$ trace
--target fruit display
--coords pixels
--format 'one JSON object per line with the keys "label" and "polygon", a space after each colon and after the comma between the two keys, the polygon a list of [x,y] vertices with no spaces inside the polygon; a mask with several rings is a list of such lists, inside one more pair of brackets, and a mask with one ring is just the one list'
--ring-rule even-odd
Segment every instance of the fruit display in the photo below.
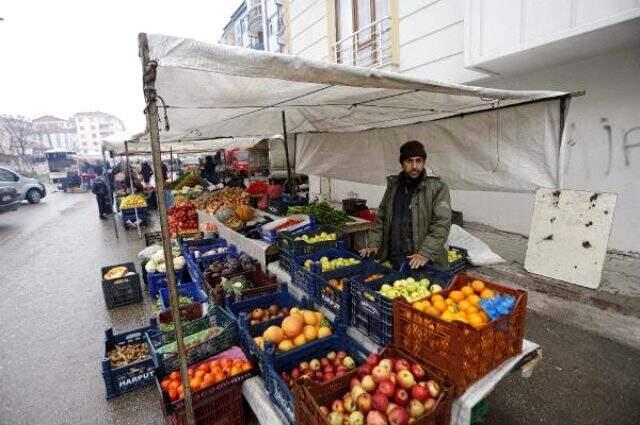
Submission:
{"label": "fruit display", "polygon": [[[164,273],[166,272],[166,268],[164,252],[161,246],[156,245],[157,248],[154,254],[149,257],[144,267],[147,273],[153,273],[157,272]],[[186,262],[179,248],[173,246],[172,250],[173,260],[173,265],[175,270],[181,270],[186,266]]]}
{"label": "fruit display", "polygon": [[122,198],[120,202],[120,209],[142,208],[146,208],[147,206],[146,198],[142,195],[136,194],[132,194]]}
{"label": "fruit display", "polygon": [[313,271],[314,267],[316,266],[320,267],[320,272],[325,272],[337,269],[339,268],[352,266],[360,264],[362,262],[360,260],[353,258],[343,258],[341,257],[330,260],[326,257],[321,257],[318,261],[314,261],[309,259],[304,262],[304,268],[309,271]]}
{"label": "fruit display", "polygon": [[255,213],[252,207],[248,205],[240,205],[235,208],[235,217],[236,217],[242,221],[245,222],[249,221],[253,219],[255,215]]}
{"label": "fruit display", "polygon": [[[179,298],[179,307],[181,307],[189,305],[194,303],[194,299],[192,297],[183,295],[179,295],[178,300]],[[153,309],[156,314],[161,312],[163,310],[160,298],[153,304]]]}
{"label": "fruit display", "polygon": [[213,261],[205,272],[205,275],[209,278],[214,278],[236,274],[246,271],[254,270],[256,265],[256,260],[245,253],[241,253],[239,257],[231,255],[227,255],[224,259]]}
{"label": "fruit display", "polygon": [[344,351],[331,351],[321,358],[315,358],[308,361],[301,362],[295,367],[288,371],[281,372],[280,376],[290,389],[292,388],[295,380],[302,378],[317,382],[325,382],[333,380],[334,378],[342,376],[355,369],[356,365],[354,358]]}
{"label": "fruit display", "polygon": [[445,299],[441,294],[434,294],[430,298],[413,303],[413,307],[418,310],[448,322],[457,321],[468,324],[475,329],[481,329],[489,323],[490,318],[482,308],[481,301],[495,298],[494,292],[486,287],[484,282],[480,280],[474,280],[468,285],[463,286],[460,290],[451,290]]}
{"label": "fruit display", "polygon": [[330,336],[333,332],[329,321],[324,318],[323,314],[317,311],[305,310],[293,306],[289,311],[289,315],[284,318],[280,326],[273,325],[266,329],[262,335],[254,338],[254,340],[260,349],[264,351],[264,345],[267,341],[272,343],[278,352],[286,352],[316,340]]}
{"label": "fruit display", "polygon": [[275,304],[271,304],[268,308],[257,308],[253,309],[249,315],[249,322],[251,326],[277,318],[281,317],[285,317],[289,315],[290,309],[287,307],[282,307],[282,308]]}
{"label": "fruit display", "polygon": [[136,343],[121,345],[117,345],[108,352],[107,356],[110,362],[111,367],[116,368],[122,367],[128,364],[147,359],[149,358],[148,346],[146,342],[141,343]]}
{"label": "fruit display", "polygon": [[172,190],[172,195],[177,199],[181,197],[187,200],[195,199],[201,196],[204,191],[203,187],[200,185],[195,185],[194,187],[184,186],[178,190]]}
{"label": "fruit display", "polygon": [[125,276],[134,275],[135,273],[128,270],[128,268],[124,266],[117,266],[108,270],[103,276],[105,280],[112,280],[119,279]]}
{"label": "fruit display", "polygon": [[337,239],[337,233],[330,233],[322,232],[314,236],[309,237],[309,236],[305,234],[297,237],[293,240],[298,241],[303,241],[309,244],[315,244],[320,242],[333,241]]}
{"label": "fruit display", "polygon": [[383,284],[379,291],[380,294],[389,299],[394,299],[399,297],[403,297],[410,303],[429,296],[433,293],[437,293],[442,291],[442,287],[436,284],[432,284],[428,279],[424,278],[417,280],[411,277],[394,281],[392,285],[387,284]]}
{"label": "fruit display", "polygon": [[189,187],[192,188],[198,186],[202,187],[203,179],[198,173],[194,172],[190,172],[185,174],[174,182],[173,187],[174,190],[180,190],[185,187]]}
{"label": "fruit display", "polygon": [[169,219],[168,217],[170,231],[172,234],[191,233],[197,232],[198,228],[198,216],[194,204],[188,201],[186,202],[177,202],[168,210],[169,214]]}
{"label": "fruit display", "polygon": [[[222,327],[214,326],[185,337],[184,338],[185,349],[187,350],[205,342],[208,340],[217,336],[224,330]],[[177,353],[177,343],[174,341],[160,347],[156,351],[157,353],[164,354],[173,354]]]}
{"label": "fruit display", "polygon": [[414,422],[434,409],[441,394],[441,388],[437,381],[427,375],[426,371],[419,364],[413,363],[403,358],[383,358],[376,354],[371,354],[367,359],[365,364],[358,368],[357,376],[352,377],[349,383],[349,391],[344,394],[342,398],[335,399],[330,406],[321,406],[320,409],[330,425],[356,424],[379,425],[405,425]]}
{"label": "fruit display", "polygon": [[242,205],[248,205],[250,200],[250,196],[240,188],[225,187],[225,188],[211,192],[205,193],[194,201],[194,203],[197,209],[201,209],[213,214],[217,212],[220,208],[227,206],[233,208]]}
{"label": "fruit display", "polygon": [[322,295],[324,299],[330,302],[339,304],[340,300],[337,299],[336,292],[340,292],[344,290],[344,283],[345,279],[329,279],[327,282],[328,286],[324,286],[321,291]]}
{"label": "fruit display", "polygon": [[452,264],[464,258],[462,254],[458,249],[452,248],[448,250],[448,260],[449,264]]}
{"label": "fruit display", "polygon": [[[253,365],[245,358],[221,358],[203,362],[188,368],[189,382],[192,394],[232,377],[253,370]],[[184,394],[180,373],[178,371],[174,371],[161,381],[160,386],[163,391],[167,393],[171,401],[179,400],[183,398]]]}
{"label": "fruit display", "polygon": [[335,226],[339,228],[348,222],[352,221],[349,215],[342,211],[336,210],[332,206],[325,202],[318,202],[316,201],[304,206],[293,206],[288,209],[287,215],[302,214],[313,216],[316,222],[321,225],[323,224]]}

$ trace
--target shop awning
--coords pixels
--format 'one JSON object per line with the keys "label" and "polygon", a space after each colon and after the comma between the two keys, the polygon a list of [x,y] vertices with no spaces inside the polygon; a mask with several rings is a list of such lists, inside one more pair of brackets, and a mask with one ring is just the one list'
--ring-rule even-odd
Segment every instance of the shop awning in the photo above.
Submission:
{"label": "shop awning", "polygon": [[453,188],[530,191],[540,186],[556,186],[563,107],[560,100],[568,97],[569,93],[554,91],[512,91],[437,82],[379,70],[326,63],[300,57],[205,43],[171,36],[140,34],[140,45],[154,65],[145,71],[145,80],[153,81],[159,101],[161,123],[160,142],[204,140],[228,137],[265,137],[282,132],[282,111],[285,111],[288,133],[298,134],[298,172],[383,185],[385,174],[397,170],[397,146],[411,137],[426,142],[430,164]]}

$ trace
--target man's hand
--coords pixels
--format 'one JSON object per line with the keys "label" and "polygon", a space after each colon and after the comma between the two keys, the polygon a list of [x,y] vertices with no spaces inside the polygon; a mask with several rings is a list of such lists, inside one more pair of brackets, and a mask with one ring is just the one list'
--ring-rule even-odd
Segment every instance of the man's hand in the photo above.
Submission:
{"label": "man's hand", "polygon": [[366,258],[370,256],[376,255],[378,252],[378,248],[374,247],[367,247],[369,248],[364,248],[359,251],[360,256]]}
{"label": "man's hand", "polygon": [[407,258],[409,262],[409,265],[411,269],[415,269],[420,268],[427,264],[429,260],[425,257],[419,254],[416,254],[412,255],[407,257]]}

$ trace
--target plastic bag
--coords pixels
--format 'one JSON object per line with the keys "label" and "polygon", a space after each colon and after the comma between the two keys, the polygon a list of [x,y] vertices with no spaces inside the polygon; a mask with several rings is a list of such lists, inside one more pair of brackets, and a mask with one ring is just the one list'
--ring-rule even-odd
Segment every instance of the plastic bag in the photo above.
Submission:
{"label": "plastic bag", "polygon": [[142,260],[147,260],[152,258],[154,254],[163,249],[161,245],[155,244],[145,248],[138,253],[138,257]]}
{"label": "plastic bag", "polygon": [[491,248],[479,239],[469,233],[458,225],[452,225],[447,243],[454,246],[466,249],[468,253],[467,257],[470,263],[477,266],[489,265],[503,263],[505,260],[497,254],[491,250]]}

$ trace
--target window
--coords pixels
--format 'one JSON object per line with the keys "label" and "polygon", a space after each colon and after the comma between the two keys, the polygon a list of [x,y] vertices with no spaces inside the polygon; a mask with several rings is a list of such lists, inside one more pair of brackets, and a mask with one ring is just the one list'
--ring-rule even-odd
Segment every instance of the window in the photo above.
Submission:
{"label": "window", "polygon": [[0,168],[0,181],[3,182],[13,182],[18,181],[18,176],[11,172],[11,171]]}

